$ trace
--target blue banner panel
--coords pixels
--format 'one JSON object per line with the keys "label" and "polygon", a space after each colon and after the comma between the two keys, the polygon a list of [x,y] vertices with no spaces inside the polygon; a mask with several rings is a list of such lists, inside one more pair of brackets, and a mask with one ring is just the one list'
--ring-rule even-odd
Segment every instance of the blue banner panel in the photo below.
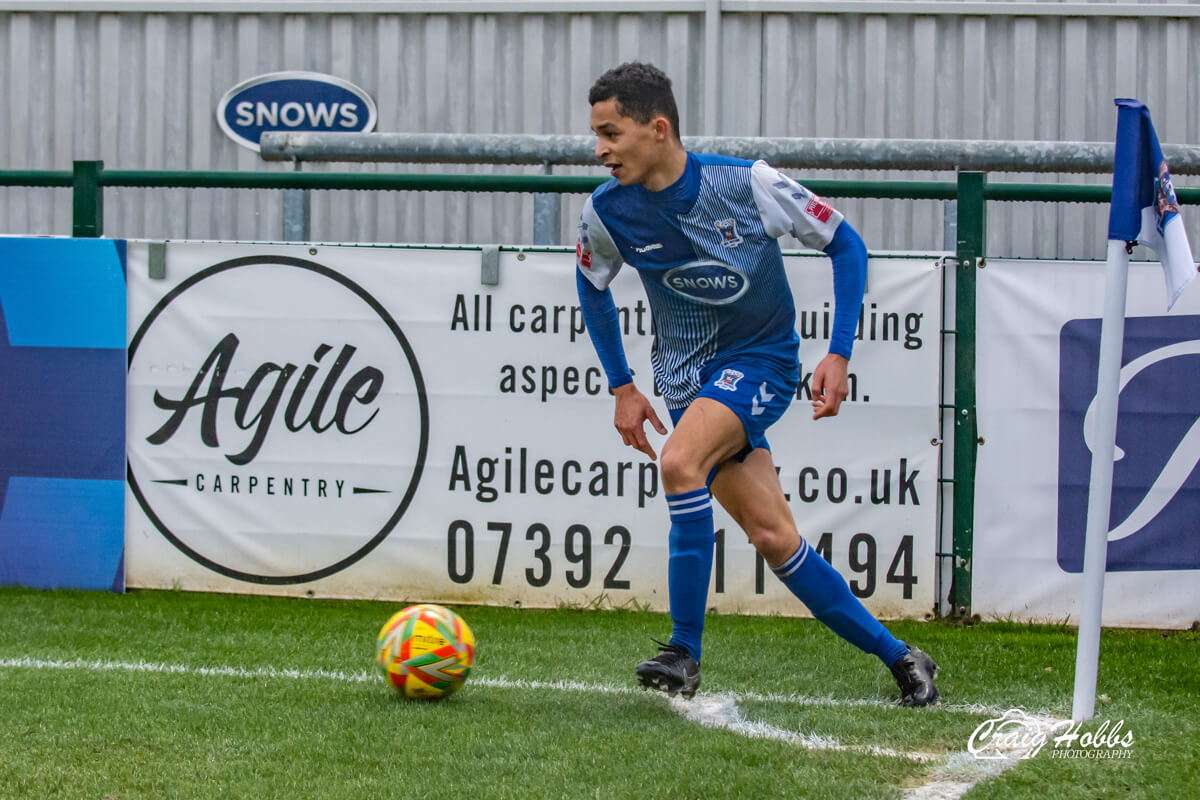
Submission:
{"label": "blue banner panel", "polygon": [[125,478],[126,304],[124,241],[0,238],[0,551],[0,583],[49,588],[124,589],[124,482]]}
{"label": "blue banner panel", "polygon": [[[1107,571],[1200,570],[1200,405],[1200,316],[1129,317],[1125,323],[1116,444],[1119,452],[1114,467],[1107,556]],[[1060,338],[1060,379],[1058,563],[1065,572],[1082,572],[1091,461],[1086,418],[1096,394],[1101,320],[1077,319],[1063,325]]]}

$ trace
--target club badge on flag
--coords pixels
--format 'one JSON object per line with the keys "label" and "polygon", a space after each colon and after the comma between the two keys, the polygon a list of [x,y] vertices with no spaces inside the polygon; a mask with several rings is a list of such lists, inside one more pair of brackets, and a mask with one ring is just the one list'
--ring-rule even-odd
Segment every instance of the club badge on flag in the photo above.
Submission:
{"label": "club badge on flag", "polygon": [[1147,109],[1140,101],[1129,99],[1117,99],[1118,117],[1108,239],[1138,243],[1153,248],[1164,270],[1169,310],[1189,283],[1196,277],[1197,270],[1187,238],[1169,171]]}

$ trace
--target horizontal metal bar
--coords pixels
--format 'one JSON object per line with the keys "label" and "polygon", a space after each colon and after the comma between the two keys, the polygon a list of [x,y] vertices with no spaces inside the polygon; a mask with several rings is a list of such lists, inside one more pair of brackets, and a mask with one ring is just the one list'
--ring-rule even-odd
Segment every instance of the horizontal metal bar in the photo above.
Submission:
{"label": "horizontal metal bar", "polygon": [[[683,137],[682,142],[689,151],[713,153],[754,160],[764,159],[775,167],[844,170],[848,169],[1046,173],[1112,173],[1114,146],[1112,142],[997,141],[977,140],[729,137]],[[265,132],[259,141],[264,160],[338,161],[347,162],[561,164],[596,165],[594,137],[587,135]],[[1173,175],[1200,174],[1200,146],[1162,144],[1162,149]]]}
{"label": "horizontal metal bar", "polygon": [[926,199],[953,199],[956,195],[956,183],[952,181],[857,180],[813,179],[805,178],[803,182],[804,186],[817,194],[832,197]]}
{"label": "horizontal metal bar", "polygon": [[73,187],[73,172],[69,170],[56,171],[40,170],[0,170],[0,186],[53,187]]}
{"label": "horizontal metal bar", "polygon": [[[122,170],[100,170],[98,177],[100,186],[160,188],[217,188],[498,192],[543,193],[589,193],[608,179],[601,175],[499,175],[491,174],[296,172],[256,171]],[[804,185],[822,196],[849,198],[950,199],[956,197],[956,183],[946,181],[804,179]],[[988,183],[983,191],[986,198],[994,201],[1109,202],[1112,189],[1103,185],[1059,184]],[[0,186],[72,187],[73,174],[68,171],[0,170]],[[1176,190],[1181,201],[1200,204],[1200,187],[1181,187]],[[954,330],[942,330],[943,334],[955,334]]]}
{"label": "horizontal metal bar", "polygon": [[413,174],[221,171],[209,172],[121,170],[105,170],[100,175],[100,185],[152,187],[361,190],[461,191],[589,193],[604,181],[603,177],[581,176],[529,175]]}
{"label": "horizontal metal bar", "polygon": [[[986,200],[1056,202],[1094,202],[1107,203],[1111,201],[1111,186],[1105,185],[1006,183],[990,182],[985,185],[984,194]],[[1200,203],[1200,187],[1176,187],[1176,193],[1179,199],[1185,203]]]}
{"label": "horizontal metal bar", "polygon": [[726,12],[867,14],[879,15],[991,16],[1054,16],[1099,17],[1193,17],[1200,16],[1200,7],[1168,3],[1155,3],[1021,2],[1006,2],[1002,0],[957,0],[953,2],[939,0],[810,0],[723,0],[721,9]]}
{"label": "horizontal metal bar", "polygon": [[[246,0],[193,0],[187,3],[171,0],[3,0],[0,11],[31,12],[168,13],[210,14],[215,13],[260,14],[281,13],[370,14],[457,14],[646,13],[703,13],[706,0],[609,0],[601,9],[589,0]],[[854,15],[974,16],[991,17],[1017,16],[1136,17],[1194,18],[1200,15],[1200,8],[1193,4],[1151,3],[1028,2],[917,0],[721,0],[719,9],[724,13],[798,13]]]}
{"label": "horizontal metal bar", "polygon": [[[201,14],[224,13],[251,14],[467,14],[540,14],[563,13],[592,14],[599,13],[595,4],[587,0],[246,0],[194,0],[184,3],[179,0],[27,0],[23,2],[4,0],[0,2],[0,11],[133,13],[178,13]],[[636,13],[699,12],[703,10],[704,0],[651,0],[652,9],[637,0],[610,0],[602,9],[603,13]]]}

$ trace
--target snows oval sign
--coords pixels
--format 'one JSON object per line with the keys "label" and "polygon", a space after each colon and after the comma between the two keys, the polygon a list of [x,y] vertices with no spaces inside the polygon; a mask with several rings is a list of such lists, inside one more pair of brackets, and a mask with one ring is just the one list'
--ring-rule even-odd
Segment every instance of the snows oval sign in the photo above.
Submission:
{"label": "snows oval sign", "polygon": [[365,91],[349,82],[333,76],[313,72],[287,71],[260,75],[237,84],[224,95],[217,108],[217,121],[223,131],[238,144],[258,152],[261,134],[268,131],[364,132],[373,129],[376,123],[376,109],[374,101]]}

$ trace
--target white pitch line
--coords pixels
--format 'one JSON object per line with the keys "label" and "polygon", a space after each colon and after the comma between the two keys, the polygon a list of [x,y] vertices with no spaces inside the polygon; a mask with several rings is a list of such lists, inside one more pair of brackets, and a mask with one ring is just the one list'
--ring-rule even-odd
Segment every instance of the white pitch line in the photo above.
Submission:
{"label": "white pitch line", "polygon": [[[948,755],[896,750],[868,745],[844,745],[832,738],[813,733],[803,733],[745,719],[737,705],[740,700],[811,706],[855,707],[893,707],[896,703],[883,700],[818,697],[741,692],[698,696],[689,701],[678,698],[669,699],[670,707],[685,718],[706,727],[725,729],[749,738],[783,741],[811,750],[850,751],[877,756],[905,758],[922,763],[943,762],[924,785],[905,790],[905,800],[957,800],[977,784],[1018,764],[1017,758],[982,760],[963,752]],[[327,680],[352,683],[365,683],[380,679],[374,671],[307,670],[266,667],[249,668],[226,666],[209,667],[141,661],[126,662],[97,659],[44,659],[22,657],[0,659],[0,669],[36,669],[114,671],[225,677],[306,680]],[[638,693],[640,689],[574,681],[533,681],[500,677],[478,676],[471,679],[472,685],[505,689],[522,689],[629,695]],[[975,714],[1004,713],[993,707],[975,704],[937,706],[930,710],[959,711]],[[1041,712],[1040,717],[1049,725],[1057,720]]]}
{"label": "white pitch line", "polygon": [[[98,659],[40,659],[29,657],[0,658],[0,668],[69,669],[85,669],[97,671],[125,671],[170,674],[185,674],[229,677],[320,680],[360,683],[377,680],[377,672],[366,670],[355,672],[315,669],[302,670],[267,667],[246,668],[225,666],[205,667],[142,661],[126,662]],[[726,692],[721,694],[737,701],[820,707],[872,707],[900,709],[895,701],[884,699],[852,698],[747,692]],[[534,681],[475,675],[470,680],[470,684],[509,689],[555,690],[590,693],[635,694],[641,690],[636,687],[616,686],[568,680],[556,681]],[[929,710],[968,713],[978,715],[1001,715],[1012,706],[991,706],[980,704],[940,704]],[[1047,711],[1029,711],[1030,714],[1049,717]]]}

